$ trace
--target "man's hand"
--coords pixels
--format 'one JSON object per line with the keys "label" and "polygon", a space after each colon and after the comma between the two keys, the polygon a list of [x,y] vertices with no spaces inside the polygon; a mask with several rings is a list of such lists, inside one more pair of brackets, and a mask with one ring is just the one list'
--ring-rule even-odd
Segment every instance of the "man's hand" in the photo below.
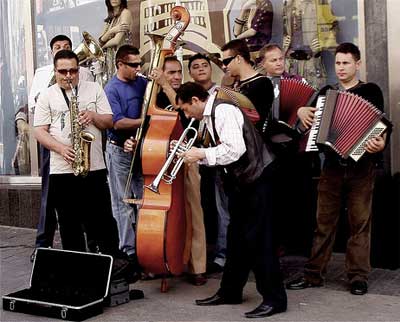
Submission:
{"label": "man's hand", "polygon": [[102,74],[104,70],[103,71],[103,66],[101,62],[97,60],[97,61],[92,62],[89,69],[92,73],[93,75],[97,75]]}
{"label": "man's hand", "polygon": [[148,76],[158,84],[162,87],[163,87],[169,84],[163,73],[162,69],[158,68],[154,68]]}
{"label": "man's hand", "polygon": [[297,114],[303,126],[307,129],[311,128],[311,127],[313,123],[315,111],[318,109],[314,107],[302,107],[298,109]]}
{"label": "man's hand", "polygon": [[96,113],[92,111],[86,110],[85,111],[81,111],[78,116],[78,120],[79,124],[85,127],[89,126],[90,124],[94,123]]}
{"label": "man's hand", "polygon": [[383,150],[385,146],[385,139],[382,137],[380,136],[369,139],[366,143],[365,148],[365,150],[370,153],[375,153],[379,152]]}
{"label": "man's hand", "polygon": [[25,120],[19,119],[16,123],[18,131],[18,134],[22,135],[29,134],[29,125]]}
{"label": "man's hand", "polygon": [[71,146],[63,145],[61,144],[58,152],[68,164],[72,164],[73,160],[74,162],[75,156],[74,151],[72,147]]}
{"label": "man's hand", "polygon": [[185,163],[193,163],[203,159],[206,157],[204,150],[196,147],[191,147],[190,150],[187,151],[182,153],[178,153],[177,157],[183,157],[184,164]]}
{"label": "man's hand", "polygon": [[137,144],[137,141],[132,137],[131,137],[125,141],[124,144],[124,152],[128,153],[129,152],[133,152],[133,151],[135,148]]}

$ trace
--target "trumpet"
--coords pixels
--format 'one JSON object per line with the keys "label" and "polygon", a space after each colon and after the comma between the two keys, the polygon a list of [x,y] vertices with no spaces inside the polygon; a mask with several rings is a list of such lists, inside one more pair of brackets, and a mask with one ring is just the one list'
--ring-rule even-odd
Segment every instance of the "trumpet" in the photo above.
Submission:
{"label": "trumpet", "polygon": [[[176,177],[183,163],[183,157],[177,157],[177,153],[182,153],[189,150],[193,145],[198,135],[198,131],[192,126],[196,118],[192,118],[187,128],[183,132],[172,150],[163,166],[158,174],[150,185],[145,185],[145,187],[154,192],[159,194],[159,187],[161,180],[162,180],[168,184],[172,184],[173,181]],[[174,162],[175,164],[168,175],[167,171],[170,167]],[[194,136],[187,140],[191,131]],[[185,144],[185,139],[187,141]]]}

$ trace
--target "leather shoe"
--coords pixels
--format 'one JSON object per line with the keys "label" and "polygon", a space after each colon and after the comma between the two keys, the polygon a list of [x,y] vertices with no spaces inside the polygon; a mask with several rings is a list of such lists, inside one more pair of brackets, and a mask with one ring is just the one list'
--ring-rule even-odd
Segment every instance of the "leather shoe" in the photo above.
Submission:
{"label": "leather shoe", "polygon": [[240,298],[236,299],[232,298],[228,298],[224,297],[217,293],[216,294],[208,298],[203,299],[195,301],[196,305],[203,306],[211,306],[227,304],[240,304],[242,303],[242,299]]}
{"label": "leather shoe", "polygon": [[210,263],[207,267],[207,274],[210,274],[219,273],[223,271],[223,267],[218,264],[214,262]]}
{"label": "leather shoe", "polygon": [[200,286],[205,284],[207,281],[206,275],[205,277],[204,274],[199,273],[201,274],[190,274],[189,277],[189,282],[192,284],[196,286]]}
{"label": "leather shoe", "polygon": [[308,281],[303,277],[301,277],[299,278],[289,282],[286,284],[286,288],[290,290],[299,290],[312,287],[320,287],[324,284],[323,283],[317,284],[312,283]]}
{"label": "leather shoe", "polygon": [[271,305],[263,303],[261,303],[258,307],[251,311],[245,313],[245,317],[248,318],[258,318],[270,316],[279,313],[284,312],[286,311],[286,307],[278,307]]}
{"label": "leather shoe", "polygon": [[351,287],[350,290],[351,294],[358,295],[363,295],[367,293],[368,291],[368,286],[366,281],[362,281],[358,280],[351,283]]}

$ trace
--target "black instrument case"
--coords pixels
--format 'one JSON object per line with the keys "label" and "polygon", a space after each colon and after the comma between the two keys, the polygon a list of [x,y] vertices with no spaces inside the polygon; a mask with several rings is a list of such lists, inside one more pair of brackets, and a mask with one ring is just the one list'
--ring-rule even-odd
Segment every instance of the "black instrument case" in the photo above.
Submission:
{"label": "black instrument case", "polygon": [[80,321],[99,314],[103,312],[104,300],[108,292],[113,260],[111,256],[106,255],[46,248],[38,248],[32,270],[29,289],[25,289],[3,296],[3,309],[5,310],[58,318],[66,320]]}

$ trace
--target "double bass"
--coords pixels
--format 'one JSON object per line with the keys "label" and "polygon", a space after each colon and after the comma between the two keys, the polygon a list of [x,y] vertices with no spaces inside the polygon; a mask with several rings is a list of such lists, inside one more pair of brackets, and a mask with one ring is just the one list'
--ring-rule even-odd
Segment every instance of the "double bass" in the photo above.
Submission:
{"label": "double bass", "polygon": [[[172,184],[160,183],[158,193],[144,188],[142,200],[133,199],[127,196],[131,181],[132,171],[137,149],[141,149],[141,161],[145,187],[152,183],[167,159],[171,140],[179,139],[182,131],[182,127],[177,112],[164,110],[156,106],[156,101],[158,86],[155,81],[149,81],[145,92],[142,111],[142,124],[135,135],[137,144],[133,152],[132,165],[125,192],[125,202],[140,204],[136,227],[136,250],[139,262],[145,272],[162,275],[161,292],[167,292],[166,275],[178,275],[182,273],[184,266],[183,256],[185,244],[186,225],[185,218],[183,174],[179,173]],[[156,67],[162,68],[165,57],[174,53],[176,41],[189,24],[190,18],[189,12],[183,6],[176,6],[171,9],[171,14],[174,24],[166,36],[150,35],[155,46],[149,71]]]}

